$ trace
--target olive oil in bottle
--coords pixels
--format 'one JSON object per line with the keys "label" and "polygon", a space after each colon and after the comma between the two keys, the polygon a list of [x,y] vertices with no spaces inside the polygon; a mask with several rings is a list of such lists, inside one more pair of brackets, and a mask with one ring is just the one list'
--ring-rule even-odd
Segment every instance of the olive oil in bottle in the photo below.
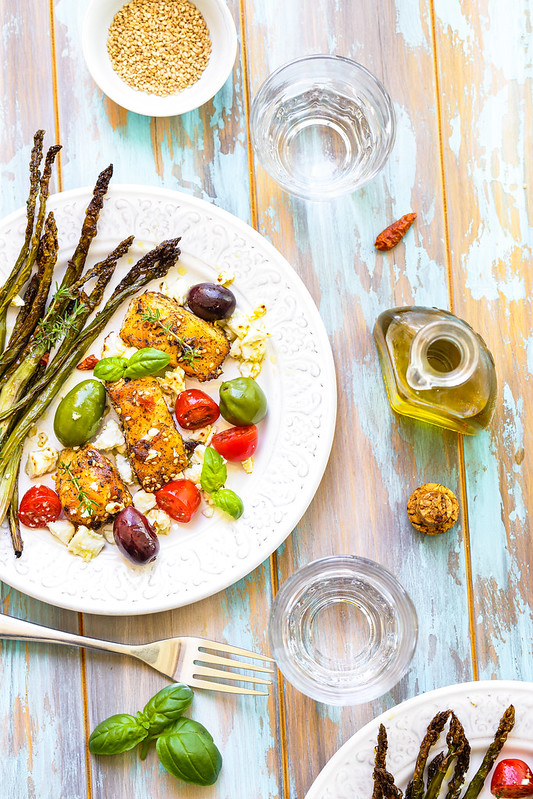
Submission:
{"label": "olive oil in bottle", "polygon": [[374,336],[390,404],[396,412],[465,434],[474,435],[489,424],[495,405],[497,385],[493,358],[484,341],[468,324],[449,312],[432,308],[412,306],[390,309],[379,315],[374,328]]}

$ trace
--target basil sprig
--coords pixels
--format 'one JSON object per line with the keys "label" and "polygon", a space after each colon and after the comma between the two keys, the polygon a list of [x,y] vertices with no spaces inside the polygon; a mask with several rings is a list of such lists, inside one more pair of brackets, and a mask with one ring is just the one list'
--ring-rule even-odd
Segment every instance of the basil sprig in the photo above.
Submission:
{"label": "basil sprig", "polygon": [[215,505],[235,519],[238,519],[242,515],[244,508],[242,500],[232,489],[222,488],[211,494],[212,501]]}
{"label": "basil sprig", "polygon": [[207,446],[205,450],[202,469],[200,478],[201,488],[208,493],[212,494],[218,490],[224,485],[227,478],[227,470],[225,462],[221,455],[212,447]]}
{"label": "basil sprig", "polygon": [[149,740],[156,739],[156,751],[161,763],[170,774],[186,782],[201,785],[211,785],[216,781],[222,766],[222,757],[207,729],[199,723],[182,715],[192,702],[193,692],[187,685],[173,684],[161,690],[147,702],[143,710],[135,716],[128,714],[116,714],[101,722],[93,731],[89,739],[89,749],[93,754],[110,755],[129,751],[142,742],[141,759],[146,755]]}
{"label": "basil sprig", "polygon": [[136,746],[147,737],[148,733],[147,725],[143,724],[138,718],[128,714],[116,714],[102,721],[93,731],[89,739],[89,748],[92,753],[110,755],[128,751]]}
{"label": "basil sprig", "polygon": [[176,721],[190,705],[192,703],[193,693],[189,687],[183,684],[177,684],[168,686],[160,691],[148,701],[143,710],[142,715],[149,724],[148,731],[150,735],[157,735],[166,727]]}
{"label": "basil sprig", "polygon": [[156,749],[160,761],[166,770],[174,776],[186,782],[205,786],[214,784],[220,772],[222,765],[222,757],[211,735],[203,725],[189,718],[181,718],[157,738]]}
{"label": "basil sprig", "polygon": [[94,369],[94,377],[110,382],[114,382],[124,377],[129,378],[138,378],[153,375],[170,364],[170,354],[157,349],[148,347],[140,349],[129,358],[115,357],[103,358],[97,363]]}
{"label": "basil sprig", "polygon": [[239,496],[230,489],[224,488],[227,477],[227,470],[225,461],[219,453],[212,447],[207,446],[205,451],[200,480],[202,490],[211,495],[212,503],[235,519],[241,518],[244,508],[243,503]]}

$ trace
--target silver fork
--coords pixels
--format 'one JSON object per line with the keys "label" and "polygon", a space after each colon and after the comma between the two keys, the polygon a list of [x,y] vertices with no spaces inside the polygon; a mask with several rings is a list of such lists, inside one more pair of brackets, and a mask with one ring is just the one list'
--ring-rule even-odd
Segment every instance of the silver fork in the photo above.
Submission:
{"label": "silver fork", "polygon": [[[268,695],[268,692],[239,686],[235,682],[253,683],[266,686],[271,684],[270,680],[227,670],[231,668],[272,674],[273,670],[265,666],[240,661],[231,657],[216,655],[217,651],[232,655],[273,663],[273,659],[251,651],[197,637],[178,637],[137,645],[122,644],[73,634],[17,619],[0,613],[0,638],[14,640],[37,641],[103,650],[131,656],[140,660],[171,679],[184,683],[194,688],[238,694]],[[204,650],[213,650],[213,653]]]}

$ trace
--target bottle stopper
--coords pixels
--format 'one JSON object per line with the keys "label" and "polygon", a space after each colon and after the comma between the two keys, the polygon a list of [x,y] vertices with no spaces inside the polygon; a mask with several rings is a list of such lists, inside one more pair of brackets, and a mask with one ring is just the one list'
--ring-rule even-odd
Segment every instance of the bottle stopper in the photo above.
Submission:
{"label": "bottle stopper", "polygon": [[427,483],[417,488],[410,497],[407,504],[407,514],[410,522],[418,531],[431,535],[439,535],[450,529],[457,522],[459,511],[459,503],[454,493],[443,485],[435,483]]}

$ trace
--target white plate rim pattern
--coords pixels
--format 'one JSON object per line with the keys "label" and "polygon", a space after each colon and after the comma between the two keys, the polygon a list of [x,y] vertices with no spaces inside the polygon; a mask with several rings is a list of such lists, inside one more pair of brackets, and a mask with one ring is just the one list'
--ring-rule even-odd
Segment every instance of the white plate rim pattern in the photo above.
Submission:
{"label": "white plate rim pattern", "polygon": [[[371,799],[374,752],[379,726],[382,722],[387,730],[388,741],[387,768],[396,778],[398,786],[403,789],[402,778],[408,780],[428,723],[438,710],[451,708],[463,724],[467,737],[472,745],[471,775],[478,765],[497,728],[500,717],[509,704],[515,704],[516,722],[500,756],[519,757],[529,753],[530,760],[533,755],[533,682],[506,680],[485,680],[450,685],[432,690],[409,699],[384,712],[357,731],[328,761],[307,792],[305,799]],[[479,797],[490,797],[490,774]],[[476,744],[481,753],[476,752]]]}
{"label": "white plate rim pattern", "polygon": [[[222,269],[232,268],[236,275],[235,286],[240,287],[252,307],[265,301],[269,309],[266,319],[271,338],[269,344],[280,386],[280,409],[277,415],[276,445],[264,472],[275,482],[256,485],[247,500],[243,517],[218,531],[206,549],[200,552],[198,546],[188,545],[186,551],[142,568],[131,567],[118,556],[115,573],[107,573],[98,558],[87,563],[69,553],[69,575],[64,577],[47,564],[46,539],[26,547],[22,558],[15,560],[6,528],[0,536],[0,579],[21,592],[50,604],[82,612],[109,615],[137,615],[173,609],[196,602],[229,587],[255,569],[279,547],[301,519],[316,492],[329,458],[335,426],[336,408],[336,379],[332,353],[325,327],[311,297],[300,278],[282,255],[256,231],[237,217],[207,202],[173,190],[147,186],[117,185],[109,189],[101,212],[97,240],[109,242],[110,248],[131,233],[144,242],[157,242],[180,234],[182,251],[214,266],[214,276]],[[47,207],[55,213],[59,231],[60,250],[76,246],[83,214],[93,187],[85,187],[50,196]],[[0,220],[0,275],[10,267],[13,255],[21,244],[25,223],[24,207]]]}

